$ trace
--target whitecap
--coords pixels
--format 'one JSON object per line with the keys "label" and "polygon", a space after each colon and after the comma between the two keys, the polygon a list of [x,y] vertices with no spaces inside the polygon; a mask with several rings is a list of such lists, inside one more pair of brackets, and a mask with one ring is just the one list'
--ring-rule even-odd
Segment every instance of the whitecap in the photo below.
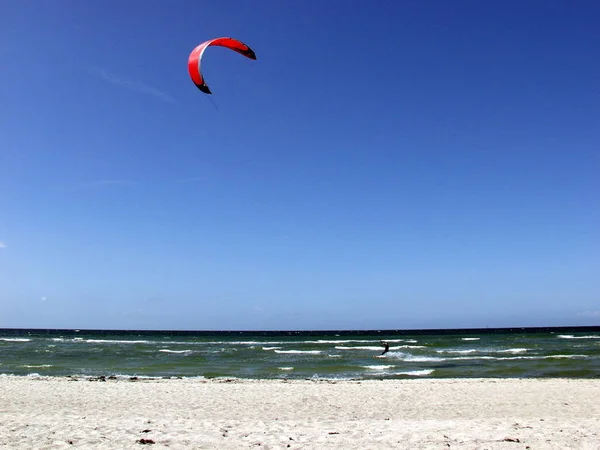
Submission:
{"label": "whitecap", "polygon": [[422,356],[416,356],[410,355],[403,358],[405,361],[412,362],[438,362],[448,360],[445,358],[434,357]]}
{"label": "whitecap", "polygon": [[450,349],[448,350],[438,350],[435,352],[440,353],[459,354],[467,354],[479,352],[481,350],[475,349],[455,350]]}
{"label": "whitecap", "polygon": [[370,365],[366,366],[360,366],[366,369],[375,370],[382,370],[389,369],[395,367],[395,365]]}
{"label": "whitecap", "polygon": [[577,336],[572,335],[559,335],[556,337],[564,339],[600,339],[600,336],[598,335]]}
{"label": "whitecap", "polygon": [[383,349],[383,347],[381,346],[335,346],[336,349],[345,350],[362,350],[379,351]]}
{"label": "whitecap", "polygon": [[498,350],[498,353],[509,353],[513,354],[524,353],[528,351],[526,348],[512,348],[510,349]]}
{"label": "whitecap", "polygon": [[491,356],[463,356],[459,357],[454,357],[449,359],[454,360],[496,360],[503,359],[501,360],[509,359],[511,358],[502,358]]}
{"label": "whitecap", "polygon": [[288,354],[320,354],[323,352],[320,350],[275,350],[274,349],[275,353]]}
{"label": "whitecap", "polygon": [[144,340],[115,340],[93,339],[87,339],[83,340],[80,338],[76,338],[73,340],[82,341],[86,343],[117,344],[148,344],[157,343],[152,341]]}
{"label": "whitecap", "polygon": [[425,369],[423,370],[417,370],[397,373],[398,375],[417,376],[426,376],[431,374],[435,371],[433,369],[427,370],[429,369]]}

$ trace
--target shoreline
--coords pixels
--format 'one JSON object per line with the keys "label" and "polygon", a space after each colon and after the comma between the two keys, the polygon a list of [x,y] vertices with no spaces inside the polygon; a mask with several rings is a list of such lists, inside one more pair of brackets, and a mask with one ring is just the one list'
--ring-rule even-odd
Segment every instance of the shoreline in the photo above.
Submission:
{"label": "shoreline", "polygon": [[188,448],[233,449],[245,448],[278,449],[449,448],[525,449],[552,448],[598,448],[600,437],[600,379],[545,378],[541,379],[474,378],[378,380],[221,379],[157,378],[90,380],[84,378],[54,377],[4,376],[0,379],[0,447],[20,449],[34,448],[136,448],[149,443],[154,448]]}
{"label": "shoreline", "polygon": [[503,382],[520,381],[525,382],[532,381],[580,381],[600,384],[600,375],[596,377],[549,377],[545,376],[513,377],[435,377],[427,376],[367,378],[328,378],[324,377],[302,378],[283,377],[275,378],[258,378],[227,376],[186,376],[170,375],[166,376],[158,375],[87,375],[83,374],[71,375],[44,375],[36,373],[26,374],[20,374],[0,373],[0,384],[2,379],[17,379],[37,381],[50,381],[54,380],[71,381],[126,382],[133,382],[154,381],[169,382],[186,381],[202,383],[209,382],[274,383],[302,383],[306,382],[321,383],[388,383],[421,382]]}
{"label": "shoreline", "polygon": [[153,381],[168,382],[185,381],[201,383],[211,382],[218,383],[306,383],[327,383],[331,384],[342,383],[369,383],[373,382],[380,383],[417,382],[490,382],[519,381],[525,382],[530,381],[584,381],[600,383],[600,377],[557,377],[542,376],[514,377],[446,377],[424,376],[420,375],[396,377],[390,376],[384,377],[346,378],[308,377],[304,378],[296,377],[279,377],[261,378],[239,377],[225,375],[221,376],[185,375],[113,375],[43,375],[38,373],[22,374],[0,373],[0,379],[15,379],[47,381],[57,380],[103,382],[138,382]]}

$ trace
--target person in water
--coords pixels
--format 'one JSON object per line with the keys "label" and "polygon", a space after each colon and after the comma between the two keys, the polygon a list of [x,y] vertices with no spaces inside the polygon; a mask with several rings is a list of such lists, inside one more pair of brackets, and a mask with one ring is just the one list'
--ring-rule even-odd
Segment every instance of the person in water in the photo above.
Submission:
{"label": "person in water", "polygon": [[380,356],[383,355],[389,351],[389,343],[381,341],[380,341],[383,346],[384,346],[384,350],[381,354]]}

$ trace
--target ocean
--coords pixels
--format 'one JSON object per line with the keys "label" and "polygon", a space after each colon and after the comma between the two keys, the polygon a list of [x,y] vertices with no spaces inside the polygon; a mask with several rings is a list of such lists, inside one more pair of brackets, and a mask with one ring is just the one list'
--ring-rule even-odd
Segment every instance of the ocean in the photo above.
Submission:
{"label": "ocean", "polygon": [[[537,377],[600,378],[600,327],[577,327],[573,328],[519,328],[513,329],[322,331],[155,331],[0,329],[0,375],[141,378],[195,377],[200,378],[302,379],[350,380],[431,378],[532,378]],[[389,343],[389,350],[384,356],[381,341]]]}

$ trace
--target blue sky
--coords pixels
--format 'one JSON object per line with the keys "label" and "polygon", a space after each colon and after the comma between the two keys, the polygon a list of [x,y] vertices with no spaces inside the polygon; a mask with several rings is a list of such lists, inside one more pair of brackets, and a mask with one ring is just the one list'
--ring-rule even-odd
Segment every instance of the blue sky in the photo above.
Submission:
{"label": "blue sky", "polygon": [[[136,1],[86,2],[61,0],[54,2],[5,2],[0,21],[0,327],[179,329],[363,329],[584,325],[600,324],[600,58],[600,5],[596,2],[413,1],[191,2]],[[194,87],[187,72],[187,56],[201,41],[224,35],[240,39],[256,50],[257,62],[223,48],[209,48],[202,66],[215,104]]]}

